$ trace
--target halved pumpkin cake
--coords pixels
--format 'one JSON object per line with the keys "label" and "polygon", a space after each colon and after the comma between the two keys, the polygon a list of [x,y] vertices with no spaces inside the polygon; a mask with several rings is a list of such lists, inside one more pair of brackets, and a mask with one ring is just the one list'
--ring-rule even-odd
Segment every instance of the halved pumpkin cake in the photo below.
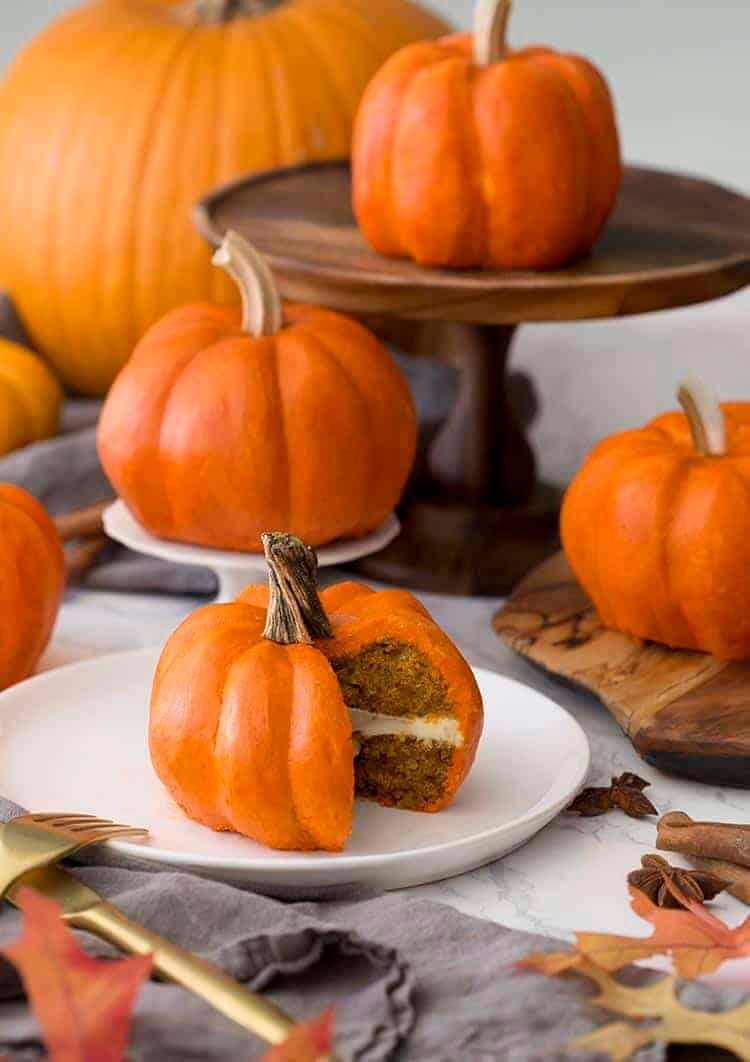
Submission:
{"label": "halved pumpkin cake", "polygon": [[381,804],[430,813],[448,804],[471,767],[482,728],[482,701],[473,673],[455,646],[412,595],[404,590],[375,591],[354,582],[341,583],[318,595],[315,553],[292,535],[263,534],[271,586],[248,587],[234,602],[206,606],[189,616],[170,637],[159,661],[152,688],[149,739],[153,767],[178,804],[192,818],[218,830],[234,830],[274,848],[341,850],[351,829],[353,793]]}
{"label": "halved pumpkin cake", "polygon": [[[412,593],[399,589],[375,591],[365,585],[347,581],[321,591],[320,602],[331,623],[333,637],[314,642],[330,661],[351,719],[355,753],[354,766],[356,794],[385,805],[420,811],[437,811],[450,802],[473,762],[483,723],[482,699],[472,671],[456,647]],[[237,599],[267,609],[270,591],[263,585],[245,590]]]}

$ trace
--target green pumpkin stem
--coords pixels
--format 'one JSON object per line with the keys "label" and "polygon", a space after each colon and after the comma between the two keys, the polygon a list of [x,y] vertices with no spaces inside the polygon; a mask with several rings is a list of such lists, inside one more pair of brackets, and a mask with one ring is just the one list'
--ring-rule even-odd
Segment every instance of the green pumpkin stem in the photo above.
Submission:
{"label": "green pumpkin stem", "polygon": [[700,379],[691,376],[684,379],[679,386],[677,396],[688,420],[694,447],[699,454],[706,456],[721,456],[727,453],[726,427],[722,409],[715,393]]}
{"label": "green pumpkin stem", "polygon": [[317,557],[315,551],[293,535],[269,532],[261,535],[269,574],[270,598],[263,637],[279,644],[311,644],[317,639],[333,637],[333,630],[318,595],[317,580]]}
{"label": "green pumpkin stem", "polygon": [[282,303],[271,272],[264,259],[254,247],[234,230],[229,230],[212,260],[215,265],[224,269],[237,284],[242,298],[242,330],[257,338],[274,335],[282,328],[283,318]]}
{"label": "green pumpkin stem", "polygon": [[476,0],[473,17],[473,55],[475,63],[483,66],[498,62],[503,59],[508,49],[507,38],[507,29],[511,8],[511,0]]}

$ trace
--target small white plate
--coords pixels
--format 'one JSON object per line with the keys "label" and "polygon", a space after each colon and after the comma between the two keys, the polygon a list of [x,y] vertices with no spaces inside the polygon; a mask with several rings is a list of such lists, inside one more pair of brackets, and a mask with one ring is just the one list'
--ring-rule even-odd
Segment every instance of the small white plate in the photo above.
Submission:
{"label": "small white plate", "polygon": [[485,729],[474,769],[451,806],[434,815],[382,808],[366,801],[356,801],[353,833],[342,854],[274,852],[236,834],[214,832],[187,819],[164,790],[151,768],[147,747],[147,719],[150,688],[159,650],[147,649],[106,656],[74,664],[32,678],[0,694],[0,783],[2,794],[24,807],[38,812],[67,810],[98,815],[151,829],[148,843],[110,842],[111,849],[231,882],[282,887],[305,887],[359,883],[389,889],[425,883],[457,874],[490,862],[528,840],[565,806],[585,779],[589,762],[588,739],[573,718],[543,695],[519,683],[483,669],[475,669],[485,703]]}
{"label": "small white plate", "polygon": [[[266,562],[263,553],[242,552],[215,549],[165,540],[153,536],[136,521],[122,499],[116,501],[103,512],[103,528],[109,537],[137,552],[182,564],[209,568],[215,571],[219,582],[219,591],[216,601],[232,601],[248,584],[266,575]],[[398,536],[402,527],[395,513],[391,513],[379,527],[369,535],[358,539],[341,540],[316,549],[319,566],[323,567],[340,565],[380,551]]]}

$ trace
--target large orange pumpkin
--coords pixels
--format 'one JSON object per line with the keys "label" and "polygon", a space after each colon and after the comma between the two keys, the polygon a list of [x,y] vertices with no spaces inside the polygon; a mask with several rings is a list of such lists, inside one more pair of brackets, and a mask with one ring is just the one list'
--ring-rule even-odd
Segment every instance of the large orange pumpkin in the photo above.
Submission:
{"label": "large orange pumpkin", "polygon": [[409,41],[442,32],[445,24],[409,0],[95,0],[61,17],[23,51],[12,66],[0,91],[0,286],[10,290],[35,343],[53,362],[67,385],[88,394],[103,394],[147,327],[173,307],[202,298],[231,298],[232,292],[212,274],[207,250],[190,225],[191,206],[201,193],[246,171],[348,153],[354,113],[367,81],[391,53]]}
{"label": "large orange pumpkin", "polygon": [[[482,726],[482,703],[472,672],[455,647],[414,598],[402,589],[375,592],[355,583],[341,583],[317,595],[314,578],[316,555],[291,535],[264,535],[271,587],[250,587],[231,604],[209,605],[193,613],[168,640],[158,665],[152,689],[149,735],[151,758],[158,776],[188,816],[217,830],[234,830],[278,849],[341,849],[350,831],[355,778],[358,792],[381,803],[434,812],[450,801],[472,765]],[[355,742],[346,698],[362,689],[350,680],[352,661],[383,652],[394,661],[407,651],[414,667],[381,687],[382,713],[354,710]],[[423,689],[428,668],[443,692],[439,718],[419,716],[420,740],[397,735],[402,709],[411,707],[416,690]],[[441,741],[422,740],[433,731]],[[444,742],[446,725],[454,737]]]}
{"label": "large orange pumpkin", "polygon": [[0,486],[0,583],[2,587],[4,616],[3,631],[0,640],[0,690],[29,676],[49,642],[61,601],[65,579],[63,550],[55,527],[42,505],[26,491],[15,485],[3,482]]}
{"label": "large orange pumpkin", "polygon": [[590,251],[614,204],[621,177],[620,151],[612,102],[604,78],[588,60],[537,46],[510,52],[504,37],[511,0],[479,0],[476,6],[474,34],[409,45],[388,60],[366,89],[356,121],[352,153],[354,209],[364,236],[377,251],[391,256],[409,256],[423,264],[436,266],[544,269],[559,266]]}
{"label": "large orange pumpkin", "polygon": [[232,308],[201,304],[175,311],[148,332],[114,384],[103,408],[98,431],[99,455],[110,481],[143,526],[159,537],[226,549],[259,550],[261,531],[272,526],[298,535],[314,546],[339,538],[361,536],[375,529],[395,506],[405,485],[415,453],[417,426],[411,394],[391,357],[370,332],[348,317],[308,306],[288,305],[285,309],[286,327],[282,327],[282,306],[265,263],[244,240],[232,232],[216,258],[239,282],[244,298],[244,318]]}
{"label": "large orange pumpkin", "polygon": [[562,541],[568,562],[606,625],[637,637],[687,649],[702,650],[722,659],[750,658],[750,403],[719,403],[698,381],[686,381],[679,394],[687,415],[674,412],[661,415],[640,429],[619,433],[599,443],[585,461],[566,493],[561,516]]}

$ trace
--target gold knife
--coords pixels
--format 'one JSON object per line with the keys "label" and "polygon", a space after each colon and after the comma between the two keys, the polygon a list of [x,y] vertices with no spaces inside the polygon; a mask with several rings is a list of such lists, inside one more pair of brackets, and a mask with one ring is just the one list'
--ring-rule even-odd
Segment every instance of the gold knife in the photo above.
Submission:
{"label": "gold knife", "polygon": [[284,1042],[293,1025],[292,1020],[271,1002],[245,988],[218,968],[131,921],[68,871],[58,866],[50,865],[27,872],[9,888],[5,897],[14,903],[22,887],[31,887],[57,903],[67,924],[92,933],[131,954],[153,954],[153,970],[168,980],[181,986],[203,999],[228,1018],[273,1044]]}

